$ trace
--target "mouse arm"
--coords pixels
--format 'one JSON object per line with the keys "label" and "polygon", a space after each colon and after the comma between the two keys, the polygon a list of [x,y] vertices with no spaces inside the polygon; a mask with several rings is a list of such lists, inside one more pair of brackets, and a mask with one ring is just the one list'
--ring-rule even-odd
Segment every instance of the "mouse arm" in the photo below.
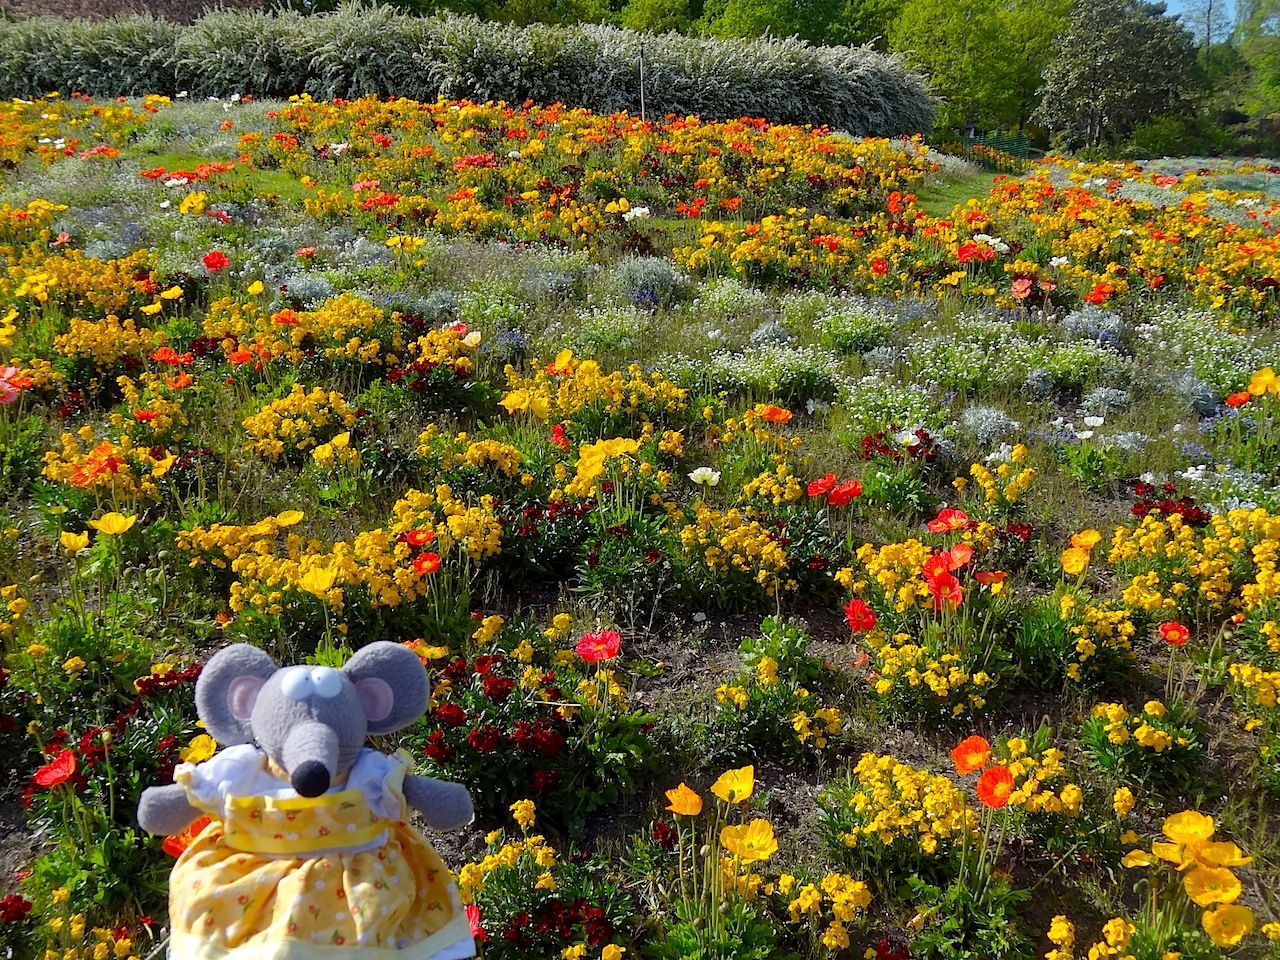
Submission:
{"label": "mouse arm", "polygon": [[150,833],[160,835],[171,835],[183,832],[201,813],[189,804],[184,788],[178,784],[169,785],[147,788],[141,796],[138,809],[138,820],[140,827]]}
{"label": "mouse arm", "polygon": [[456,830],[468,824],[473,817],[473,806],[466,788],[460,784],[435,779],[418,775],[407,775],[402,788],[408,804],[418,811],[432,828],[438,830]]}

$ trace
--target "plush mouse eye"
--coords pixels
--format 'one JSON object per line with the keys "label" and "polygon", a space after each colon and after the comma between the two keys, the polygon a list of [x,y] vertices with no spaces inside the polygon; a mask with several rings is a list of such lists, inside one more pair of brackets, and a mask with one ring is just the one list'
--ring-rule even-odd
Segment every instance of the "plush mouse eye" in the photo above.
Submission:
{"label": "plush mouse eye", "polygon": [[316,691],[311,671],[304,667],[294,667],[286,670],[281,683],[281,689],[285,696],[294,701],[300,701],[308,698]]}
{"label": "plush mouse eye", "polygon": [[340,672],[330,667],[315,667],[310,672],[310,680],[313,686],[315,694],[326,699],[337,696],[341,692],[342,686]]}

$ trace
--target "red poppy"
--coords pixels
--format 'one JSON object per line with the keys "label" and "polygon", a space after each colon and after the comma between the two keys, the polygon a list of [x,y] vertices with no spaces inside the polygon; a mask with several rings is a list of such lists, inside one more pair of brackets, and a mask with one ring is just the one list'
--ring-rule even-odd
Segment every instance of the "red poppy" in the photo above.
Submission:
{"label": "red poppy", "polygon": [[940,511],[935,519],[928,522],[927,529],[933,533],[941,533],[969,527],[972,523],[964,511],[947,508]]}
{"label": "red poppy", "polygon": [[871,265],[871,271],[876,275],[885,275],[888,271],[888,265],[886,260],[881,257],[872,258]]}
{"label": "red poppy", "polygon": [[404,535],[404,539],[411,547],[420,548],[436,539],[436,534],[434,531],[419,529],[414,529]]}
{"label": "red poppy", "polygon": [[949,573],[945,573],[940,576],[926,580],[928,588],[934,597],[936,606],[940,609],[947,603],[958,604],[963,601],[963,591],[958,579]]}
{"label": "red poppy", "polygon": [[424,575],[434,573],[439,567],[441,562],[439,555],[433,552],[421,553],[414,559],[413,564],[414,571],[419,575]]}
{"label": "red poppy", "polygon": [[480,942],[485,942],[487,939],[487,934],[482,925],[479,907],[475,904],[470,904],[465,907],[465,912],[469,925],[471,934],[474,939]]}
{"label": "red poppy", "polygon": [[134,419],[140,422],[149,422],[155,420],[159,415],[157,411],[146,409],[133,410]]}
{"label": "red poppy", "polygon": [[1227,405],[1233,408],[1237,408],[1246,404],[1251,401],[1251,395],[1247,390],[1231,394],[1226,399]]}
{"label": "red poppy", "polygon": [[219,250],[213,250],[206,254],[202,259],[204,266],[211,272],[217,272],[227,267],[230,261],[224,253]]}
{"label": "red poppy", "polygon": [[187,829],[178,834],[167,836],[162,843],[162,850],[175,858],[180,856],[190,845],[194,840],[211,822],[210,817],[202,815],[195,820]]}
{"label": "red poppy", "polygon": [[971,546],[966,543],[958,543],[949,550],[940,555],[947,560],[948,569],[953,572],[965,566],[971,561],[973,552]]}
{"label": "red poppy", "polygon": [[577,653],[584,661],[595,662],[616,658],[620,651],[620,634],[612,629],[600,632],[584,634],[579,640],[575,648]]}
{"label": "red poppy", "polygon": [[921,571],[926,579],[934,579],[947,573],[950,568],[948,561],[948,556],[944,553],[929,557],[921,566]]}
{"label": "red poppy", "polygon": [[760,411],[761,418],[771,423],[780,424],[784,424],[788,423],[793,419],[793,415],[791,411],[772,405],[765,405]]}
{"label": "red poppy", "polygon": [[1160,623],[1158,629],[1161,636],[1168,645],[1180,647],[1184,646],[1190,638],[1190,630],[1184,625],[1175,621]]}
{"label": "red poppy", "polygon": [[861,599],[856,597],[851,599],[844,609],[849,626],[855,632],[867,632],[874,628],[877,621],[876,613]]}
{"label": "red poppy", "polygon": [[314,258],[317,251],[314,246],[300,247],[296,252],[296,256],[302,259],[307,259]]}
{"label": "red poppy", "polygon": [[974,574],[975,579],[985,586],[991,587],[1003,583],[1007,575],[1005,571],[980,571]]}
{"label": "red poppy", "polygon": [[570,449],[571,441],[562,424],[554,424],[551,429],[551,442],[563,451],[566,452]]}
{"label": "red poppy", "polygon": [[975,735],[962,740],[950,753],[956,768],[957,774],[963,776],[981,768],[989,761],[991,748],[989,742],[983,737]]}
{"label": "red poppy", "polygon": [[75,756],[71,750],[64,748],[52,762],[39,768],[34,775],[34,782],[41,787],[49,787],[58,785],[68,780],[74,773],[76,769],[76,763]]}
{"label": "red poppy", "polygon": [[863,489],[859,481],[852,479],[843,482],[831,490],[827,502],[832,506],[838,507],[845,506],[862,493]]}
{"label": "red poppy", "polygon": [[808,496],[813,497],[821,496],[829,492],[836,484],[837,478],[834,473],[829,473],[823,477],[812,481],[807,485],[806,490]]}
{"label": "red poppy", "polygon": [[1014,779],[1008,768],[1001,766],[995,766],[986,770],[979,779],[976,788],[978,799],[986,806],[993,809],[1003,808],[1008,802],[1014,787]]}

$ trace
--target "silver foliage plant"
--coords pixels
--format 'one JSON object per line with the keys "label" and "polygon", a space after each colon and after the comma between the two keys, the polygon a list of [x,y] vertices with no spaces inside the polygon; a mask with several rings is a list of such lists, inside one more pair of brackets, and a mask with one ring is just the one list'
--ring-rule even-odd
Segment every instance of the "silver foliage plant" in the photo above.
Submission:
{"label": "silver foliage plant", "polygon": [[645,58],[645,111],[651,116],[699,114],[706,119],[762,117],[776,123],[821,124],[856,135],[896,136],[929,131],[937,110],[924,79],[897,57],[862,47],[815,47],[797,39],[721,40],[647,34],[599,25],[519,27],[456,16],[412,17],[385,6],[350,2],[333,13],[305,16],[296,12],[210,11],[188,27],[144,16],[122,16],[92,23],[45,17],[0,23],[0,95],[29,97],[60,89],[104,97],[145,92],[225,97],[238,93],[280,98],[303,92],[322,99],[371,95],[433,100],[438,97],[566,103],[604,112],[640,110],[639,60]]}

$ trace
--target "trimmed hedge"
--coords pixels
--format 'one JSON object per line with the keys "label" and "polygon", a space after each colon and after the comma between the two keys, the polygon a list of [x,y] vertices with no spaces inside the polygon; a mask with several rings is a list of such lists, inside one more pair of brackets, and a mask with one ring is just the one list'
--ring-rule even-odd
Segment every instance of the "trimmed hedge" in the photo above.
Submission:
{"label": "trimmed hedge", "polygon": [[307,16],[294,12],[214,11],[185,26],[147,16],[124,16],[93,22],[43,17],[0,23],[0,96],[34,96],[56,90],[102,97],[188,91],[194,96],[228,96],[235,93],[278,98],[305,92],[319,99],[387,96],[566,103],[599,111],[639,111],[638,61],[644,50],[646,111],[653,116],[698,114],[707,120],[759,116],[776,123],[823,124],[854,134],[890,136],[929,131],[936,111],[923,78],[898,59],[863,47],[814,47],[796,39],[715,40],[649,35],[603,26],[514,26],[457,16],[414,17],[383,6],[350,4],[333,13]]}

